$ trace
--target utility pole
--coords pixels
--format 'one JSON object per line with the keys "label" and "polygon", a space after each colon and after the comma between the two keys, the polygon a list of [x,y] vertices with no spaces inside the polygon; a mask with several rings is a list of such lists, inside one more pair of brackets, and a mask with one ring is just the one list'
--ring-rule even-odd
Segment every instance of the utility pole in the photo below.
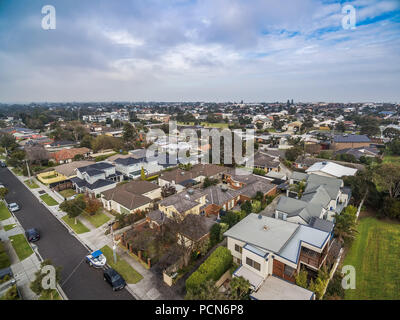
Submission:
{"label": "utility pole", "polygon": [[29,161],[25,160],[27,168],[29,178],[31,185],[32,183],[32,177],[31,176],[29,167],[28,162]]}

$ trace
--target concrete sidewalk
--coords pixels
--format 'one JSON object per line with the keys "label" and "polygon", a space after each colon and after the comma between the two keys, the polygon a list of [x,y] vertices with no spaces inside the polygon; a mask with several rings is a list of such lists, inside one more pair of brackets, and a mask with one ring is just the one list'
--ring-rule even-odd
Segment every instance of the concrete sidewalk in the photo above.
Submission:
{"label": "concrete sidewalk", "polygon": [[[134,258],[121,248],[118,246],[117,251],[118,255],[128,263],[138,272],[144,277],[137,284],[128,284],[127,289],[137,300],[178,300],[183,298],[178,295],[162,281],[161,277],[157,277],[154,273],[147,269]],[[111,248],[113,247],[113,240],[111,234],[105,235],[108,222],[96,229],[92,225],[90,229],[91,231],[81,234],[77,234],[61,219],[67,214],[59,209],[59,206],[48,206],[40,197],[39,191],[43,190],[58,202],[61,203],[64,199],[61,200],[59,196],[35,178],[32,178],[41,188],[33,189],[29,188],[24,182],[30,179],[18,176],[13,173],[38,199],[69,231],[75,237],[89,250],[95,250],[107,245]],[[81,222],[86,225],[89,223],[85,223],[82,218]]]}

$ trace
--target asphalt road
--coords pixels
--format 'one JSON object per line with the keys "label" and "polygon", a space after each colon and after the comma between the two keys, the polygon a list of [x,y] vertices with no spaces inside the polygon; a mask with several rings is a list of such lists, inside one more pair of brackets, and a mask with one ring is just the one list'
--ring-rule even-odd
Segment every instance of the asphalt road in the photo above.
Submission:
{"label": "asphalt road", "polygon": [[15,215],[25,230],[34,227],[40,231],[41,235],[41,239],[35,243],[38,247],[40,255],[45,259],[50,259],[54,266],[62,266],[62,274],[61,287],[69,299],[74,300],[121,300],[134,299],[130,293],[125,289],[116,292],[112,291],[111,286],[103,280],[102,270],[92,268],[83,261],[88,252],[86,248],[72,235],[68,231],[48,209],[43,205],[39,201],[7,168],[0,168],[0,180],[10,190],[5,199],[8,203],[15,202],[21,206],[21,210],[16,212]]}

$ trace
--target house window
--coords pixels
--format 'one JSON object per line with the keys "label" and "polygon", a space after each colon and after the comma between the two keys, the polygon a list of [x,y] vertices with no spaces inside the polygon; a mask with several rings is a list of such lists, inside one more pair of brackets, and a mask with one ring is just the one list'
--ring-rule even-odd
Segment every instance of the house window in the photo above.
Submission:
{"label": "house window", "polygon": [[242,253],[242,247],[236,244],[235,245],[235,251],[240,252],[238,253]]}
{"label": "house window", "polygon": [[261,267],[261,265],[257,262],[247,257],[246,258],[246,264],[254,268],[259,271],[260,271]]}

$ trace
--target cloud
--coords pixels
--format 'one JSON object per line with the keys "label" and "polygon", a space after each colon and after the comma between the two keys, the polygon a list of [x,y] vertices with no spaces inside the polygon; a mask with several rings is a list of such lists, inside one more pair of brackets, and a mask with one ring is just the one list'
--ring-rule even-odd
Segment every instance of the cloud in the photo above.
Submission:
{"label": "cloud", "polygon": [[41,3],[16,0],[0,4],[0,100],[5,101],[138,100],[219,100],[244,99],[250,101],[285,101],[290,97],[300,100],[314,101],[325,100],[348,101],[375,100],[400,101],[399,92],[395,85],[400,79],[400,13],[399,2],[394,0],[363,0],[349,1],[357,10],[357,26],[355,30],[344,30],[341,26],[343,4],[339,1],[293,0],[287,5],[271,0],[222,0],[155,0],[114,2],[103,0],[84,2],[73,0],[66,2],[54,0],[57,13],[57,29],[52,31],[41,30]]}

